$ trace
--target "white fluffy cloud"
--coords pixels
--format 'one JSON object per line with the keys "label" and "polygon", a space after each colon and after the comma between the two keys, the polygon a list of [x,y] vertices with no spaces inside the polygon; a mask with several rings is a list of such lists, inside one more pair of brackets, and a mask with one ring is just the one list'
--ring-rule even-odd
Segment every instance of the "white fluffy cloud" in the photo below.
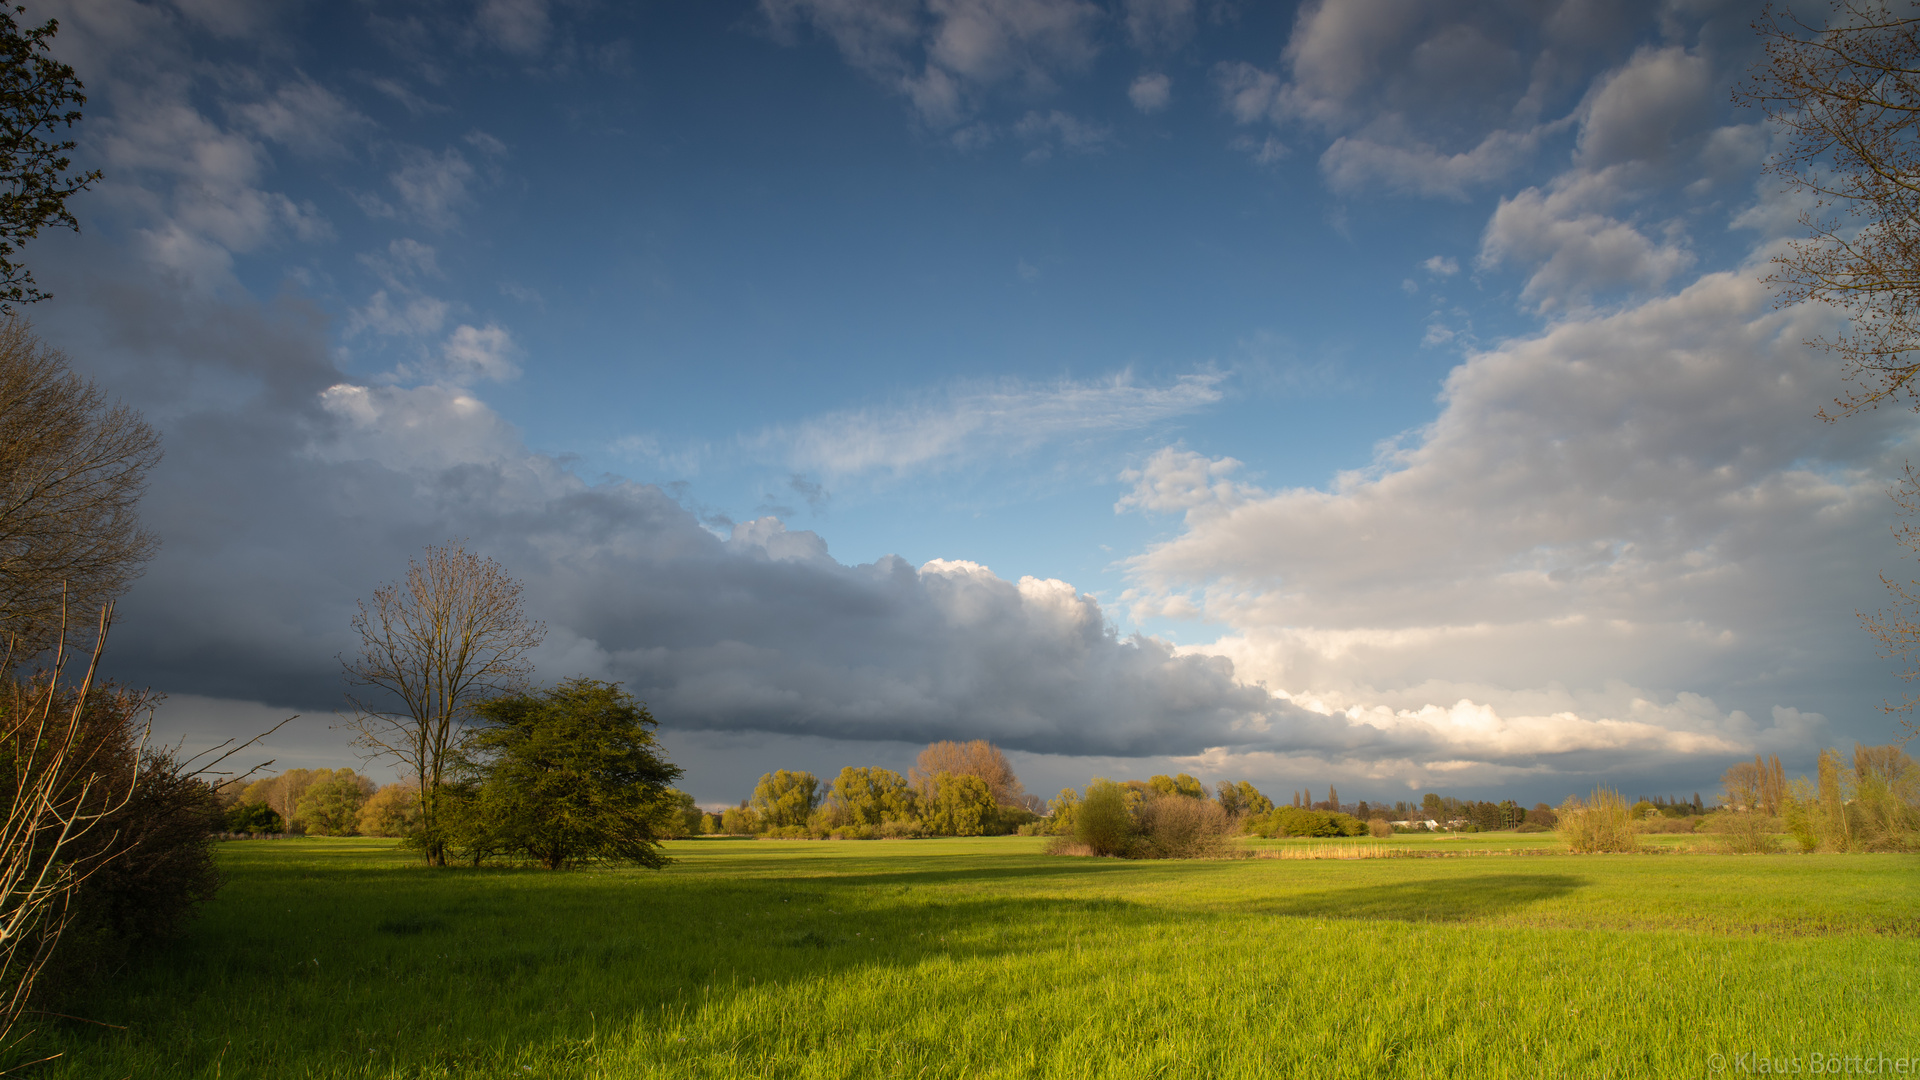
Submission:
{"label": "white fluffy cloud", "polygon": [[[1653,753],[1724,755],[1763,746],[1804,751],[1825,722],[1821,670],[1848,671],[1869,657],[1850,613],[1877,604],[1870,577],[1851,569],[1891,562],[1884,484],[1913,425],[1893,416],[1842,430],[1820,424],[1812,405],[1830,394],[1834,374],[1799,344],[1821,328],[1818,311],[1772,312],[1757,268],[1705,276],[1675,295],[1572,321],[1470,358],[1449,376],[1437,420],[1328,489],[1261,490],[1225,479],[1239,463],[1168,449],[1139,471],[1123,508],[1183,512],[1182,533],[1129,561],[1137,615],[1200,616],[1226,632],[1195,651],[1232,658],[1238,673],[1297,703],[1388,734],[1448,748],[1447,759],[1492,764],[1607,755],[1644,764]],[[1767,687],[1790,682],[1817,696],[1778,700]]]}

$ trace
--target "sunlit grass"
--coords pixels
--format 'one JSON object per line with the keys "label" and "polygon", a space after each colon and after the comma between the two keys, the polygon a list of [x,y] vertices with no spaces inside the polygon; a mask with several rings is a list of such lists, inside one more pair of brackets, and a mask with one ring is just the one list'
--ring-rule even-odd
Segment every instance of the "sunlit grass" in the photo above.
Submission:
{"label": "sunlit grass", "polygon": [[[126,1033],[60,1021],[40,1033],[68,1053],[40,1074],[60,1077],[821,1076],[1707,1076],[1710,1053],[1920,1053],[1920,858],[1904,856],[1561,856],[1134,863],[1044,856],[1038,839],[853,843],[705,840],[670,845],[679,862],[664,872],[427,871],[384,842],[347,840],[228,844],[220,854],[231,881],[185,943],[95,1001],[91,1018],[128,1026]],[[1485,835],[1390,840],[1434,850],[1537,846]]]}

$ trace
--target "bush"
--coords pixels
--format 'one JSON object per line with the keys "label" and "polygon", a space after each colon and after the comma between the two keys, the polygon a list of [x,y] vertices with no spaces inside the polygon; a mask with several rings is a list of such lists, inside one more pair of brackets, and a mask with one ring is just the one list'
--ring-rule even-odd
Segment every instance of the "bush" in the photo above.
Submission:
{"label": "bush", "polygon": [[236,834],[275,834],[284,831],[284,824],[279,814],[266,802],[237,803],[228,810],[223,821],[226,832]]}
{"label": "bush", "polygon": [[1251,816],[1241,824],[1244,832],[1265,837],[1319,837],[1360,836],[1369,832],[1369,825],[1347,814],[1331,811],[1312,810],[1290,806],[1279,806],[1264,814]]}
{"label": "bush", "polygon": [[1780,819],[1758,812],[1721,812],[1710,816],[1706,821],[1707,830],[1719,838],[1716,846],[1727,852],[1763,854],[1777,852],[1780,846],[1776,834],[1782,830]]}
{"label": "bush", "polygon": [[1085,797],[1075,806],[1073,839],[1092,854],[1106,856],[1123,856],[1129,854],[1135,842],[1135,824],[1128,808],[1125,789],[1120,785],[1106,779],[1095,779],[1089,783]]}
{"label": "bush", "polygon": [[1579,853],[1632,852],[1640,849],[1636,838],[1637,826],[1624,799],[1618,792],[1603,788],[1594,790],[1590,801],[1583,801],[1576,796],[1570,797],[1558,812],[1558,833],[1567,843],[1570,851]]}
{"label": "bush", "polygon": [[1652,834],[1692,834],[1699,819],[1686,817],[1668,817],[1662,816],[1637,822],[1637,827],[1640,832]]}
{"label": "bush", "polygon": [[1373,818],[1368,823],[1369,834],[1375,838],[1386,838],[1391,836],[1395,830],[1385,818]]}
{"label": "bush", "polygon": [[1149,800],[1139,811],[1140,838],[1134,853],[1137,857],[1158,858],[1190,858],[1217,857],[1225,852],[1233,820],[1217,802],[1184,794],[1170,794]]}

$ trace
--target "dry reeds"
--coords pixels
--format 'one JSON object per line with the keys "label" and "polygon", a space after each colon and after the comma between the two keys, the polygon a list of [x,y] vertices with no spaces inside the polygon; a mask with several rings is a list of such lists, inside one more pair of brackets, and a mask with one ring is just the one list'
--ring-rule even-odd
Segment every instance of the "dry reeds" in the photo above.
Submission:
{"label": "dry reeds", "polygon": [[1568,845],[1570,851],[1577,853],[1625,853],[1640,850],[1636,825],[1632,818],[1629,805],[1618,792],[1604,787],[1593,790],[1590,800],[1584,801],[1577,796],[1569,797],[1558,812],[1557,833]]}

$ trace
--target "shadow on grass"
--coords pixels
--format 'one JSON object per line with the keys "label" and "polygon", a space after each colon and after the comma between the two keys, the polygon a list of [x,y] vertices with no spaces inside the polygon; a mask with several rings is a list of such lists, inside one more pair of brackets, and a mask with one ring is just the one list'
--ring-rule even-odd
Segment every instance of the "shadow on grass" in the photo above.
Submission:
{"label": "shadow on grass", "polygon": [[1561,874],[1493,874],[1468,877],[1452,877],[1341,888],[1260,900],[1246,906],[1249,913],[1297,917],[1454,923],[1499,916],[1542,901],[1558,898],[1590,883],[1584,878]]}

